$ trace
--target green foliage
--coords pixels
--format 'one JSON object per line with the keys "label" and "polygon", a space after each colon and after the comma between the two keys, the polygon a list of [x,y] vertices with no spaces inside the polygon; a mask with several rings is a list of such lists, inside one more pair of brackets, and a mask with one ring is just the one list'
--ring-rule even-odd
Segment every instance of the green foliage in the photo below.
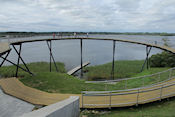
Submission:
{"label": "green foliage", "polygon": [[[67,93],[80,94],[82,90],[83,91],[94,91],[115,90],[124,89],[125,87],[125,81],[119,82],[115,84],[94,83],[85,83],[85,80],[77,78],[78,77],[71,76],[64,73],[51,72],[36,72],[38,73],[34,76],[28,75],[28,74],[24,76],[24,77],[20,79],[24,84],[30,87],[36,88],[40,90],[47,91],[45,92]],[[152,84],[158,82],[158,78],[155,76],[151,78],[141,79],[136,79],[127,81],[127,88],[134,88],[143,86],[143,80],[144,82],[144,86]],[[150,70],[146,70],[141,73],[140,73],[135,76],[141,76],[150,74],[154,73],[168,69],[169,68],[151,68]],[[168,73],[164,74],[166,75],[161,75],[161,81],[166,79],[167,77],[168,79]]]}
{"label": "green foliage", "polygon": [[[142,65],[144,61],[142,60],[135,60],[133,61],[115,61],[114,78],[123,78],[130,77],[134,75],[135,75],[140,72]],[[111,79],[111,73],[112,67],[112,63],[108,63],[106,64],[94,66],[91,66],[84,69],[87,71],[88,71],[85,75],[88,79],[89,80],[98,80]]]}
{"label": "green foliage", "polygon": [[[37,89],[49,92],[63,93],[67,93],[80,94],[82,90],[83,91],[98,91],[111,90],[115,90],[124,89],[125,87],[125,83],[124,81],[116,83],[117,84],[109,84],[99,83],[95,84],[91,83],[85,83],[85,80],[75,77],[68,75],[65,73],[64,64],[62,63],[57,63],[59,68],[60,72],[55,72],[54,68],[53,67],[53,72],[48,72],[49,70],[49,63],[41,62],[37,63],[32,63],[28,64],[28,66],[35,75],[33,76],[32,76],[25,72],[20,70],[19,74],[21,78],[20,79],[24,84],[30,87],[37,88]],[[153,78],[143,79],[136,79],[127,81],[127,88],[133,88],[142,86],[143,84],[142,82],[144,81],[144,86],[157,82],[156,81],[154,77]],[[5,66],[0,69],[1,76],[2,75],[8,77],[13,77],[15,74],[16,67],[14,66]],[[151,69],[143,71],[142,73],[135,74],[131,74],[130,73],[131,77],[147,75],[168,69],[169,68],[151,68]],[[118,65],[126,65],[131,63],[128,61],[117,61]],[[165,75],[161,75],[160,81],[167,79],[165,78],[168,78],[166,73]],[[136,64],[141,64],[137,61],[133,62]],[[136,69],[136,66],[132,68]]]}
{"label": "green foliage", "polygon": [[153,67],[175,67],[175,55],[171,53],[167,52],[164,51],[164,52],[153,55],[150,57],[150,66]]}
{"label": "green foliage", "polygon": [[[58,93],[65,93],[80,94],[82,90],[83,91],[88,90],[94,91],[98,90],[100,91],[104,90],[105,84],[99,84],[85,83],[85,80],[81,80],[75,77],[68,75],[64,73],[60,73],[52,72],[53,73],[48,72],[42,73],[44,72],[39,72],[34,76],[26,75],[24,78],[20,79],[24,84],[30,87],[36,88],[40,90],[47,91],[45,92]],[[108,85],[108,88],[112,90],[113,89],[117,89],[112,85]]]}
{"label": "green foliage", "polygon": [[[35,63],[31,63],[27,64],[27,65],[31,72],[35,74],[35,73],[43,71],[41,72],[48,72],[50,68],[50,66],[49,68],[50,63],[44,62],[39,62]],[[0,75],[3,77],[15,77],[16,71],[16,66],[4,66],[0,68]],[[64,67],[64,63],[58,62],[56,62],[58,69],[59,72],[61,73],[65,73],[66,71]],[[28,73],[24,71],[19,68],[19,72],[18,76],[21,77],[23,77],[28,74]],[[54,64],[52,62],[52,70],[53,72],[56,71]],[[25,66],[20,64],[21,67],[25,68]]]}

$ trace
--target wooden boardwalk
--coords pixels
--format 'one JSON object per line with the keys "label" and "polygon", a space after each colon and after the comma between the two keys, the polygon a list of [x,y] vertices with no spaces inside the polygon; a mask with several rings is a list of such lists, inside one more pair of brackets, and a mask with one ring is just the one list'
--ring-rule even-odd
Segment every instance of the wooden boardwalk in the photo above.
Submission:
{"label": "wooden boardwalk", "polygon": [[[9,78],[5,79],[1,79],[0,81],[0,85],[5,93],[13,96],[33,104],[42,105],[49,105],[56,102],[61,101],[70,97],[71,96],[80,96],[80,106],[82,109],[82,101],[83,103],[83,108],[102,108],[117,107],[132,106],[134,105],[147,103],[159,100],[165,98],[175,96],[175,85],[174,85],[171,86],[172,87],[167,87],[165,86],[169,84],[164,84],[164,86],[163,90],[160,87],[163,85],[158,86],[154,86],[150,88],[151,87],[141,89],[140,91],[144,91],[153,89],[158,88],[160,88],[159,90],[155,90],[141,93],[139,94],[139,98],[137,94],[118,95],[108,96],[92,96],[94,97],[88,96],[83,96],[83,102],[81,94],[69,94],[49,93],[45,92],[26,86],[17,79],[15,78]],[[173,79],[166,82],[166,83],[170,82],[168,83],[174,82],[174,84],[175,84],[175,79]],[[132,91],[128,91],[128,93],[131,93],[135,91],[133,89]],[[126,93],[126,91],[122,92],[119,93]],[[111,103],[108,102],[112,101],[111,102]],[[161,92],[162,90],[162,94]]]}
{"label": "wooden boardwalk", "polygon": [[3,54],[4,54],[8,51],[10,50],[10,45],[9,44],[5,42],[1,42],[0,45],[0,55]]}
{"label": "wooden boardwalk", "polygon": [[[72,75],[73,74],[81,69],[81,65],[78,66],[71,70],[67,72],[68,75]],[[82,67],[84,67],[90,64],[90,62],[87,62],[83,63]]]}
{"label": "wooden boardwalk", "polygon": [[[69,94],[49,93],[45,92],[26,86],[17,79],[15,78],[9,78],[5,79],[1,79],[0,81],[0,85],[5,93],[34,104],[41,105],[49,105],[56,102],[69,98],[69,96],[80,96],[80,107],[87,108],[98,108],[119,107],[130,106],[134,105],[147,103],[159,100],[170,97],[175,96],[175,79],[173,79],[165,83],[173,83],[173,85],[171,86],[166,86],[170,84],[163,84],[159,86],[156,85],[152,87],[149,87],[141,89],[138,92],[140,91],[140,93],[137,93],[137,90],[128,91],[124,91],[119,93],[113,93],[109,95],[104,94],[104,97],[103,95],[99,96],[99,95],[90,96],[86,95],[82,96],[81,94]],[[174,53],[175,53],[175,49],[167,47],[168,46],[162,46],[146,43],[134,41],[126,40],[114,39],[94,38],[62,38],[60,39],[52,39],[53,40],[73,40],[77,39],[92,40],[105,40],[114,41],[112,40],[123,42],[138,44],[157,48]],[[10,45],[8,43],[0,43],[0,56],[10,50],[10,46],[12,44],[17,44],[31,42],[42,41],[46,41],[51,39],[40,39],[41,40],[29,40],[21,41],[10,43]],[[120,93],[125,93],[127,92],[127,94],[122,94]]]}
{"label": "wooden boardwalk", "polygon": [[117,39],[113,38],[115,39],[109,38],[111,39],[103,38],[84,38],[80,37],[76,38],[70,38],[65,37],[61,38],[49,39],[44,39],[30,40],[26,40],[14,42],[10,43],[13,44],[18,44],[23,43],[36,42],[41,41],[56,40],[76,40],[80,39],[87,40],[101,40],[112,41],[114,40],[119,42],[123,42],[136,44],[148,46],[157,48],[167,51],[174,53],[175,53],[175,49],[173,48],[168,47],[166,46],[162,46],[155,44],[148,43],[136,41],[121,39]]}
{"label": "wooden boardwalk", "polygon": [[166,46],[162,46],[154,44],[147,43],[143,42],[134,41],[121,39],[114,39],[98,38],[66,38],[62,37],[64,38],[54,39],[43,39],[31,40],[27,40],[12,42],[10,44],[2,42],[0,44],[0,54],[4,52],[5,52],[10,49],[10,45],[17,44],[25,43],[34,42],[42,41],[55,40],[76,40],[80,39],[87,40],[102,40],[111,41],[115,40],[116,41],[130,43],[142,45],[153,47],[158,48],[163,50],[168,51],[172,53],[175,53],[175,49],[173,48],[168,47]]}

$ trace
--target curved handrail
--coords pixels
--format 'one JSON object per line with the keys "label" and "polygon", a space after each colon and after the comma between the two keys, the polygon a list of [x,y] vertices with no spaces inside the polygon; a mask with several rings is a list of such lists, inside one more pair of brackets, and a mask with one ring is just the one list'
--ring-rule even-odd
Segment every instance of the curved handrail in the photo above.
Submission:
{"label": "curved handrail", "polygon": [[[119,105],[134,104],[138,105],[139,103],[143,103],[149,101],[160,99],[167,96],[173,95],[175,94],[175,90],[168,92],[167,91],[171,90],[166,88],[168,88],[173,86],[173,90],[174,89],[175,83],[175,81],[170,81],[172,82],[165,82],[160,84],[148,86],[146,87],[142,87],[130,89],[124,90],[105,91],[82,91],[82,107],[92,105],[97,105],[101,106],[102,105],[106,105],[110,107],[113,105]],[[109,104],[102,102],[102,104],[84,104],[83,101],[83,96],[88,96],[86,97],[93,96],[108,96],[110,97]],[[84,39],[101,40],[112,40],[124,42],[133,43],[144,45],[145,45],[158,48],[175,53],[175,49],[169,48],[167,47],[150,44],[148,44],[140,42],[124,40],[110,39],[102,39],[88,38],[84,38]],[[128,95],[133,95],[134,93],[136,97],[134,97],[135,100],[124,102],[114,103],[116,102],[112,103],[111,104],[111,100],[114,101],[116,100],[116,98],[112,98],[112,96],[116,96],[125,95],[130,96]],[[156,97],[154,96],[150,98],[143,99],[139,99],[139,95],[142,93],[156,91],[157,89],[160,94],[157,94]],[[144,76],[144,78],[146,77],[150,77],[156,75],[161,75],[159,74],[171,71],[170,72],[175,69],[175,68],[171,68],[171,69],[163,71],[163,72],[156,73],[151,75],[148,75]],[[9,43],[13,45],[14,44],[24,43],[31,42],[35,42],[35,40],[29,41],[24,41]],[[81,39],[83,38],[63,38],[61,39],[52,39],[55,40],[64,40],[77,39]],[[138,78],[143,78],[143,75],[142,77],[129,78],[125,78],[125,81]],[[44,40],[36,40],[39,41],[46,41],[51,39],[46,39]],[[167,77],[170,78],[174,78],[171,74]],[[166,90],[165,94],[161,94],[163,93],[163,89],[166,89]],[[105,99],[106,97],[102,98]],[[90,102],[89,99],[88,101]],[[119,98],[120,100],[120,97]]]}
{"label": "curved handrail", "polygon": [[136,77],[126,78],[117,79],[115,80],[111,80],[97,81],[86,81],[86,83],[102,83],[115,82],[123,81],[128,80],[137,79],[142,78],[149,77],[161,74],[162,73],[166,73],[164,72],[170,71],[175,69],[175,67],[171,68],[167,70],[159,72],[153,74]]}
{"label": "curved handrail", "polygon": [[[41,41],[56,40],[77,40],[81,39],[86,40],[103,40],[112,41],[116,40],[114,41],[124,42],[138,44],[144,45],[152,47],[159,48],[164,50],[169,51],[173,53],[175,53],[175,49],[164,46],[161,46],[153,44],[146,43],[142,42],[127,40],[111,38],[110,39],[102,38],[89,38],[79,37],[75,38],[71,37],[65,37],[61,38],[47,39],[40,39],[32,40],[34,39],[30,40],[32,39],[27,40],[23,40],[15,41],[8,44],[13,45],[24,43],[33,42]],[[171,69],[163,71],[164,72],[159,72],[154,74],[148,75],[137,77],[129,78],[125,78],[114,80],[97,81],[86,81],[86,83],[105,83],[114,82],[125,81],[135,79],[143,78],[147,77],[151,77],[151,76],[163,73],[168,71],[172,69],[173,69],[175,68],[171,68]]]}

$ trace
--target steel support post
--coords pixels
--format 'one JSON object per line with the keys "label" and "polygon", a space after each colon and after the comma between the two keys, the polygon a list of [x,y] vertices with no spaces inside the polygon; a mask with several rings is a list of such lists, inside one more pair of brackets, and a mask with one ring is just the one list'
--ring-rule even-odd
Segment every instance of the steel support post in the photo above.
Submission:
{"label": "steel support post", "polygon": [[50,73],[52,71],[52,67],[51,62],[52,62],[51,57],[52,47],[52,43],[50,39],[49,43],[50,41]]}
{"label": "steel support post", "polygon": [[[55,60],[52,53],[52,45],[51,40],[49,41],[45,41],[47,42],[48,49],[49,47],[50,57],[50,73],[52,71],[51,64],[52,60],[53,60],[56,70],[58,73],[58,68],[56,64]],[[50,45],[49,43],[50,42]]]}
{"label": "steel support post", "polygon": [[151,46],[148,50],[148,47],[150,46],[146,46],[146,58],[143,65],[142,64],[141,72],[142,72],[146,63],[147,63],[147,69],[149,69],[149,62],[148,58],[149,60],[149,55],[152,48]]}
{"label": "steel support post", "polygon": [[[18,67],[26,72],[30,73],[29,72],[29,71],[14,63],[4,57],[0,56],[0,58],[1,58],[10,63],[17,67]],[[30,74],[32,74],[31,72]]]}
{"label": "steel support post", "polygon": [[114,68],[115,62],[115,43],[116,45],[115,40],[113,40],[113,56],[112,65],[111,78],[112,79],[114,80],[114,70],[115,66]]}
{"label": "steel support post", "polygon": [[83,76],[83,61],[82,52],[83,54],[82,45],[83,47],[82,39],[80,39],[80,52],[81,56],[80,54],[81,58],[81,79]]}
{"label": "steel support post", "polygon": [[16,78],[18,74],[19,61],[21,60],[27,70],[26,71],[31,74],[33,75],[32,71],[31,73],[30,71],[26,64],[22,58],[21,56],[21,52],[22,44],[20,44],[20,46],[19,53],[17,50],[14,45],[12,45],[14,49],[18,55],[18,59],[16,73]]}
{"label": "steel support post", "polygon": [[16,69],[16,78],[18,75],[18,68],[20,60],[21,51],[22,45],[20,44],[19,52],[18,57],[17,65],[18,65]]}
{"label": "steel support post", "polygon": [[1,62],[0,66],[1,68],[4,63],[6,58],[7,59],[8,56],[11,50],[9,50],[6,55],[5,58],[4,60],[3,58],[2,64]]}

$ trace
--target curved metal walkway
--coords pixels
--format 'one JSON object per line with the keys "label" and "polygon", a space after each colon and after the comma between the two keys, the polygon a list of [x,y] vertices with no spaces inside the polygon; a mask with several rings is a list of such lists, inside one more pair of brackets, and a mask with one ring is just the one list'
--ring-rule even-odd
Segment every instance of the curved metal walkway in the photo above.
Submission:
{"label": "curved metal walkway", "polygon": [[[32,88],[28,87],[21,83],[18,79],[14,78],[9,78],[7,79],[1,79],[0,81],[0,85],[5,93],[16,97],[20,99],[24,100],[33,104],[44,105],[48,105],[65,99],[69,97],[70,96],[80,96],[80,107],[83,108],[103,108],[118,107],[131,106],[155,101],[170,97],[175,96],[175,79],[172,79],[163,83],[158,84],[147,87],[140,88],[127,90],[117,91],[113,91],[91,92],[82,92],[82,94],[65,94],[49,93],[45,92]],[[153,47],[157,48],[174,53],[175,53],[175,49],[164,46],[162,46],[151,44],[141,42],[126,40],[113,39],[97,38],[61,38],[59,39],[52,39],[30,40],[14,42],[13,42],[9,44],[7,43],[0,43],[0,56],[1,56],[10,51],[10,45],[19,45],[23,43],[41,41],[62,40],[69,40],[73,39],[86,40],[104,40],[117,41],[131,43],[149,46],[149,47]],[[26,69],[20,68],[27,71],[30,72],[26,66]],[[19,53],[19,58],[21,58],[21,57]]]}

